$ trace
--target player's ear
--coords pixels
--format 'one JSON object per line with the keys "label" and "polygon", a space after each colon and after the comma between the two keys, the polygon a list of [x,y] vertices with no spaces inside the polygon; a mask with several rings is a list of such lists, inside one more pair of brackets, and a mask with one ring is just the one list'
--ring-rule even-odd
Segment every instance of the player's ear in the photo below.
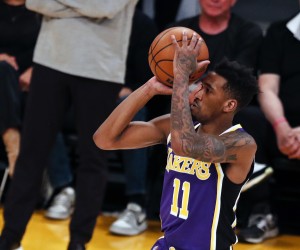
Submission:
{"label": "player's ear", "polygon": [[237,108],[237,100],[233,99],[228,99],[228,101],[227,99],[224,105],[223,110],[223,111],[227,113],[230,112],[235,112]]}

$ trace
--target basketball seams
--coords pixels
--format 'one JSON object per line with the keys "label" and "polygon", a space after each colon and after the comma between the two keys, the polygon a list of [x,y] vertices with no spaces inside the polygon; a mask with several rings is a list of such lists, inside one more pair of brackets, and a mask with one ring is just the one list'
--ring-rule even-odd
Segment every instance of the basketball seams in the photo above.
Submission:
{"label": "basketball seams", "polygon": [[[158,62],[155,60],[155,58],[160,52],[164,50],[170,46],[174,45],[172,44],[174,43],[169,43],[171,44],[168,44],[164,47],[163,47],[154,54],[153,53],[154,49],[149,52],[149,57],[151,54],[152,58],[151,61],[149,63],[151,64],[154,59],[155,64],[156,63]],[[177,40],[178,43],[182,43],[182,38],[181,40]],[[191,41],[191,37],[190,39],[189,37],[187,41]],[[153,46],[150,46],[150,50],[152,47]]]}
{"label": "basketball seams", "polygon": [[[173,43],[169,43],[171,44],[168,44],[164,47],[163,47],[153,55],[153,52],[154,48],[151,52],[151,54],[152,58],[150,64],[152,64],[153,60],[155,64],[154,67],[155,74],[157,74],[157,68],[156,70],[157,66],[167,77],[172,78],[173,78],[173,75],[165,71],[159,64],[162,62],[172,62],[173,64],[173,59],[163,59],[156,61],[155,58],[159,53],[168,47],[173,45]],[[178,40],[176,41],[180,43],[182,43],[182,39]],[[191,41],[191,38],[189,38],[188,41]],[[159,40],[162,38],[161,36]],[[165,34],[168,33],[167,31]],[[151,45],[150,49],[152,47]],[[197,61],[199,62],[198,59]]]}
{"label": "basketball seams", "polygon": [[150,62],[149,61],[150,65],[154,59],[155,61],[155,57],[163,50],[172,45],[172,41],[170,44],[168,44],[159,50],[153,55],[153,51],[154,51],[157,45],[167,34],[168,33],[173,30],[177,28],[176,27],[172,27],[172,28],[167,29],[157,40],[154,46],[152,48],[152,44],[151,44],[149,52],[149,56],[151,53],[152,58]]}
{"label": "basketball seams", "polygon": [[[156,75],[157,73],[156,67],[157,69],[158,67],[161,71],[162,72],[168,77],[171,78],[173,78],[173,75],[170,74],[163,69],[159,64],[159,63],[164,62],[169,62],[173,63],[173,60],[168,60],[164,59],[166,60],[161,60],[156,63],[155,64],[155,68],[154,68]],[[163,80],[162,78],[161,80]]]}
{"label": "basketball seams", "polygon": [[159,53],[167,48],[171,45],[173,44],[171,43],[169,44],[168,44],[164,47],[163,47],[159,50],[153,55],[153,50],[151,54],[152,55],[152,59],[150,63],[152,63],[152,61],[153,59],[156,63],[155,58]]}

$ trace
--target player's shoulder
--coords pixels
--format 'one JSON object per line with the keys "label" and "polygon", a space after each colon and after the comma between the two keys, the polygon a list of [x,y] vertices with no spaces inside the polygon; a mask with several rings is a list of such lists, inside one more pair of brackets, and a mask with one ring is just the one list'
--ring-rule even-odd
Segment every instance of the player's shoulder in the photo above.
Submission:
{"label": "player's shoulder", "polygon": [[243,145],[248,148],[252,148],[256,150],[257,146],[255,139],[247,132],[243,129],[238,129],[234,132],[236,132],[237,139],[238,137],[239,139],[242,144]]}
{"label": "player's shoulder", "polygon": [[224,141],[229,148],[234,148],[247,149],[251,148],[254,150],[256,150],[257,146],[254,138],[242,128],[238,128],[240,129],[237,129],[228,133],[223,134],[222,136]]}

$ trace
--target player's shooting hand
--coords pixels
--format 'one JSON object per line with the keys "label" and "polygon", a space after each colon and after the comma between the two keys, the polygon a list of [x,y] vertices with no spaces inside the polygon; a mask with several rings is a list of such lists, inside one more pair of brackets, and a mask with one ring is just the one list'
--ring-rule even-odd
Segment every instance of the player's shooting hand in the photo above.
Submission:
{"label": "player's shooting hand", "polygon": [[202,39],[197,37],[196,33],[194,33],[191,39],[190,43],[188,43],[187,34],[184,30],[182,36],[182,46],[179,45],[174,35],[171,36],[172,42],[175,48],[175,54],[173,64],[174,62],[174,74],[175,76],[176,72],[187,74],[189,76],[194,72],[195,72],[198,66],[197,62],[197,58],[200,52],[200,48],[202,43]]}
{"label": "player's shooting hand", "polygon": [[146,83],[152,91],[153,95],[172,95],[172,88],[167,86],[159,81],[156,76],[151,77]]}

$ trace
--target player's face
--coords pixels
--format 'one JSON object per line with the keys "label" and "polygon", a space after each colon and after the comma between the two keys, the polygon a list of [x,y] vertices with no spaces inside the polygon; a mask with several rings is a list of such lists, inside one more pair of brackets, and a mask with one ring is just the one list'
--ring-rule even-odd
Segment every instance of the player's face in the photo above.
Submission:
{"label": "player's face", "polygon": [[198,121],[204,124],[216,119],[223,113],[223,109],[225,102],[228,98],[223,88],[224,84],[226,84],[226,79],[215,73],[211,72],[200,82],[196,84],[191,85],[190,89],[189,102],[192,116]]}
{"label": "player's face", "polygon": [[228,14],[233,6],[235,4],[236,0],[199,0],[199,3],[201,7],[202,13],[203,13],[211,17],[219,17]]}

